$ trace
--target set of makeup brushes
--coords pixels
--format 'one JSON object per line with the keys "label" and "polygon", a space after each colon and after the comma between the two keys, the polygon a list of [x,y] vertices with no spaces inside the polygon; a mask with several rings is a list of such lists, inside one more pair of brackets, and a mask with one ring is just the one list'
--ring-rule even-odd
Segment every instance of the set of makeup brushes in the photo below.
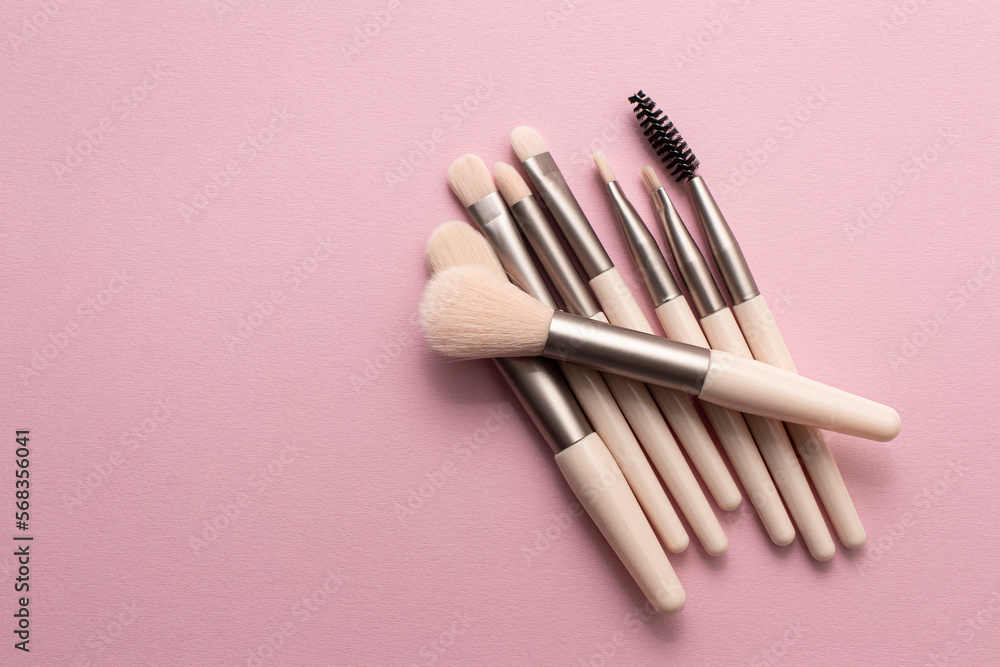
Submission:
{"label": "set of makeup brushes", "polygon": [[723,284],[717,285],[706,260],[651,166],[643,167],[641,176],[680,278],[679,285],[653,235],[627,197],[603,152],[592,156],[621,230],[666,337],[658,336],[604,248],[538,132],[522,125],[511,132],[511,143],[528,180],[513,166],[497,161],[492,175],[482,159],[468,153],[448,168],[448,183],[478,229],[454,221],[436,228],[426,247],[430,276],[421,303],[421,321],[430,347],[454,359],[492,358],[554,453],[556,461],[575,494],[652,604],[664,614],[683,609],[687,596],[665,553],[684,551],[690,540],[678,510],[708,555],[722,555],[730,544],[695,473],[720,509],[731,512],[744,498],[723,457],[723,451],[773,543],[787,546],[798,532],[815,560],[829,560],[837,550],[820,509],[821,501],[842,544],[853,549],[865,543],[865,532],[821,429],[887,442],[900,432],[899,415],[891,408],[799,376],[735,237],[698,170],[699,163],[669,119],[641,91],[629,99],[645,137],[670,174],[687,189]]}

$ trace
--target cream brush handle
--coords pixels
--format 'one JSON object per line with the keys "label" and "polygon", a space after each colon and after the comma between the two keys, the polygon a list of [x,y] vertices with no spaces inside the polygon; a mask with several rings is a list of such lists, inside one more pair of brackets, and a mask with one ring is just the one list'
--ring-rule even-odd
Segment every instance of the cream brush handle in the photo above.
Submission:
{"label": "cream brush handle", "polygon": [[[866,533],[837,464],[822,432],[818,429],[795,424],[788,424],[788,431],[822,501],[842,543],[849,548],[858,548],[866,542]],[[790,372],[798,372],[767,304],[763,297],[759,295],[735,306],[733,311],[754,357],[760,361],[776,366]]]}
{"label": "cream brush handle", "polygon": [[[738,506],[741,500],[741,495],[711,437],[689,398],[680,392],[662,387],[652,386],[650,391],[710,492],[722,509],[731,510]],[[590,284],[609,321],[615,325],[653,335],[653,329],[615,266],[590,279]]]}
{"label": "cream brush handle", "polygon": [[[789,544],[795,538],[795,530],[742,414],[704,401],[702,406],[729,458],[771,540],[781,546]],[[655,311],[669,339],[705,348],[709,347],[707,340],[685,297],[679,296],[656,307]]]}
{"label": "cream brush handle", "polygon": [[680,611],[685,604],[686,593],[614,458],[596,433],[593,433],[555,455],[556,462],[577,497],[651,603],[660,612],[670,614]]}
{"label": "cream brush handle", "polygon": [[689,543],[689,537],[640,445],[600,372],[590,368],[574,364],[562,363],[560,367],[569,385],[594,429],[602,438],[617,463],[649,521],[669,551],[676,553],[684,551]]}

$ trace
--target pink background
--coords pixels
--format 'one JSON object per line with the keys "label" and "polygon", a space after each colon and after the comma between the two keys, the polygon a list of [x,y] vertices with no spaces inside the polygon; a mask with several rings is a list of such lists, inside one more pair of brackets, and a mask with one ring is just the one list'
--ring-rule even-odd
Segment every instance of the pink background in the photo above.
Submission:
{"label": "pink background", "polygon": [[[710,3],[608,7],[592,1],[509,2],[493,8],[454,2],[279,3],[248,0],[152,3],[15,1],[0,8],[1,317],[0,500],[13,535],[14,430],[31,429],[32,512],[31,657],[44,665],[817,664],[997,664],[1000,660],[1000,596],[997,426],[998,210],[997,186],[998,23],[995,3]],[[728,555],[710,560],[697,546],[672,559],[689,595],[683,614],[648,621],[636,612],[644,600],[590,521],[571,515],[572,497],[545,446],[488,362],[450,364],[428,352],[413,318],[424,278],[423,244],[436,224],[464,216],[444,181],[446,166],[463,152],[512,161],[507,132],[520,123],[539,129],[629,284],[641,288],[598,185],[588,152],[603,148],[641,213],[653,221],[637,172],[651,155],[638,136],[625,98],[640,87],[667,109],[693,147],[750,260],[803,373],[895,406],[904,418],[904,434],[888,445],[833,435],[832,445],[870,537],[864,550],[813,563],[801,543],[773,548],[747,505],[722,519],[732,543]],[[12,648],[14,556],[0,556],[1,665],[26,659]],[[484,440],[489,411],[509,417]]]}

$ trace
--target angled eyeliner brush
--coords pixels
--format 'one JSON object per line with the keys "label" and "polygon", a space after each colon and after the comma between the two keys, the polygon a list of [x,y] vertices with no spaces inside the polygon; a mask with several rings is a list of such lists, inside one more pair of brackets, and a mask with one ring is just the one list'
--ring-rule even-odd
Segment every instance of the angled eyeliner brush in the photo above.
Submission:
{"label": "angled eyeliner brush", "polygon": [[[738,494],[735,484],[715,446],[710,440],[696,439],[693,444],[701,446],[703,449],[689,449],[688,452],[710,489],[722,487],[723,491]],[[626,233],[626,240],[633,258],[637,258],[637,265],[646,285],[657,296],[668,300],[682,296],[670,272],[657,272],[651,264],[651,258],[645,255],[647,250],[659,254],[658,248],[635,244],[633,237]],[[615,209],[620,224],[625,232],[626,222],[638,218],[611,171],[610,165],[602,152],[595,152],[593,158]],[[720,440],[723,434],[731,435],[727,430],[719,433]]]}
{"label": "angled eyeliner brush", "polygon": [[[677,180],[686,182],[712,254],[733,303],[733,313],[755,358],[790,372],[798,372],[769,308],[760,294],[741,249],[705,182],[697,173],[699,162],[676,129],[652,100],[640,91],[628,100],[634,104],[634,111],[647,139],[667,168]],[[841,474],[823,434],[818,429],[789,424],[788,430],[843,544],[852,549],[864,544],[866,535]]]}
{"label": "angled eyeliner brush", "polygon": [[[645,224],[627,198],[603,153],[597,152],[593,158],[600,172],[631,254],[642,276],[656,313],[669,339],[705,348],[710,347],[685,297],[680,291],[657,244]],[[787,545],[794,539],[795,531],[765,463],[742,414],[703,401],[702,406],[713,425],[769,536],[776,545]]]}
{"label": "angled eyeliner brush", "polygon": [[[753,358],[730,309],[726,305],[705,260],[652,169],[648,166],[643,169],[643,179],[654,200],[654,207],[683,280],[691,293],[696,295],[695,301],[701,326],[712,348],[721,350],[746,358]],[[745,419],[811,555],[818,560],[828,560],[834,556],[835,546],[782,422],[746,414]]]}

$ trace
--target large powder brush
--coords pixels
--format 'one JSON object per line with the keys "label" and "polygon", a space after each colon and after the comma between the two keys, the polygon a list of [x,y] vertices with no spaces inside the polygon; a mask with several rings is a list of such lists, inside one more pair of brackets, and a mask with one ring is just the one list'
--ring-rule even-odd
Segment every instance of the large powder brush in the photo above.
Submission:
{"label": "large powder brush", "polygon": [[892,440],[900,431],[900,417],[892,408],[757,361],[672,341],[554,310],[479,268],[456,267],[439,273],[428,282],[419,308],[426,339],[437,352],[456,358],[544,356],[578,363],[646,382],[684,391],[710,402],[739,411],[881,441]]}

